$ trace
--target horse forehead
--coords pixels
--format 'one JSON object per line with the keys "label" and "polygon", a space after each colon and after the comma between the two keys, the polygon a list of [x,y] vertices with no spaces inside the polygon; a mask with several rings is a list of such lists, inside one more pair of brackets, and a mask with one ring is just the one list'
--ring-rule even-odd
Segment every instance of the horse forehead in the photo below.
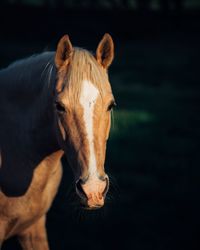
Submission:
{"label": "horse forehead", "polygon": [[94,104],[90,102],[95,102],[99,94],[99,90],[96,88],[92,82],[88,80],[84,80],[82,84],[82,87],[80,97],[80,102],[83,106],[89,104],[87,103],[91,104],[89,105]]}

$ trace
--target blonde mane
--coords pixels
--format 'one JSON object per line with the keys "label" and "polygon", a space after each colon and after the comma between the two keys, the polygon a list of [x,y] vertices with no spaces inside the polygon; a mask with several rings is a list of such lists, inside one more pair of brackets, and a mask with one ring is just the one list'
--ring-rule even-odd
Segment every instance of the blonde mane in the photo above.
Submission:
{"label": "blonde mane", "polygon": [[[75,48],[73,52],[73,54],[69,64],[67,68],[67,72],[65,71],[63,91],[65,89],[68,91],[69,95],[70,101],[75,103],[79,99],[82,87],[82,83],[85,79],[86,80],[90,81],[99,91],[101,97],[103,97],[107,89],[108,92],[108,89],[109,83],[107,71],[101,66],[99,64],[94,57],[89,51],[79,48]],[[112,90],[109,87],[110,91]]]}

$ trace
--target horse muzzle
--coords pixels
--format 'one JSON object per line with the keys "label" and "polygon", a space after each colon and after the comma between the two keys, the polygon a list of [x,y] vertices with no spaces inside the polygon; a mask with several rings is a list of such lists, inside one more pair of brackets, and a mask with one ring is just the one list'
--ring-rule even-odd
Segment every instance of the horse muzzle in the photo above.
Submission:
{"label": "horse muzzle", "polygon": [[90,176],[85,180],[81,178],[76,182],[76,191],[78,195],[81,200],[81,202],[84,206],[85,209],[91,209],[89,210],[101,208],[104,204],[107,191],[108,193],[109,185],[109,179],[107,175],[99,177],[95,175],[94,176]]}

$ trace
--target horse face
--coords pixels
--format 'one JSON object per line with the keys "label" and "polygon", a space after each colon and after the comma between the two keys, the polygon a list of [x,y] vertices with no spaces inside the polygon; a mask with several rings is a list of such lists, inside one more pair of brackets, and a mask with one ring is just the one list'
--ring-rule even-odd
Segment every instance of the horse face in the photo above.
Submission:
{"label": "horse face", "polygon": [[[110,112],[114,104],[114,100],[107,75],[107,69],[111,62],[113,57],[113,45],[111,37],[106,34],[101,41],[97,49],[96,58],[91,59],[91,55],[87,52],[79,50],[73,50],[68,37],[65,37],[59,42],[55,60],[57,68],[59,69],[58,77],[56,106],[58,117],[58,124],[67,157],[74,172],[76,184],[76,191],[82,202],[87,208],[92,209],[103,207],[105,198],[109,185],[109,179],[104,170],[105,155],[106,149],[106,144],[109,134],[111,121]],[[96,63],[95,70],[100,71],[95,73],[102,75],[104,81],[103,86],[103,90],[88,77],[84,78],[85,74],[81,74],[81,78],[75,82],[70,77],[69,67],[71,67],[71,73],[77,75],[73,71],[78,64],[78,70],[84,71],[84,66],[88,70],[93,62]],[[84,55],[88,65],[81,65],[81,61]],[[63,84],[66,74],[69,74],[68,81],[64,87]],[[63,57],[63,50],[67,57]],[[60,50],[62,57],[59,56]]]}

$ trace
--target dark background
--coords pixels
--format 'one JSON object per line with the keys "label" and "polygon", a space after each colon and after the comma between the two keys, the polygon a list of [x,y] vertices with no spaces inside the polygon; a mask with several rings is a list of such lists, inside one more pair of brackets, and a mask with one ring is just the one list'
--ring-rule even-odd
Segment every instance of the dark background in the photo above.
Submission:
{"label": "dark background", "polygon": [[[109,0],[95,1],[89,0],[81,1],[59,0],[26,0],[0,1],[0,66],[4,67],[14,60],[47,50],[55,50],[57,42],[63,34],[68,33],[73,44],[82,47],[95,51],[97,45],[104,33],[108,32],[112,35],[115,42],[116,52],[115,60],[110,69],[110,78],[117,104],[113,114],[113,123],[107,153],[106,168],[112,177],[112,182],[106,206],[98,211],[83,211],[75,207],[71,193],[72,175],[70,168],[64,159],[64,175],[59,193],[48,215],[47,226],[51,250],[78,249],[99,249],[170,250],[187,249],[191,250],[200,248],[200,156],[199,151],[200,147],[200,77],[199,73],[200,41],[200,0]],[[3,250],[20,249],[15,239],[5,242]]]}

